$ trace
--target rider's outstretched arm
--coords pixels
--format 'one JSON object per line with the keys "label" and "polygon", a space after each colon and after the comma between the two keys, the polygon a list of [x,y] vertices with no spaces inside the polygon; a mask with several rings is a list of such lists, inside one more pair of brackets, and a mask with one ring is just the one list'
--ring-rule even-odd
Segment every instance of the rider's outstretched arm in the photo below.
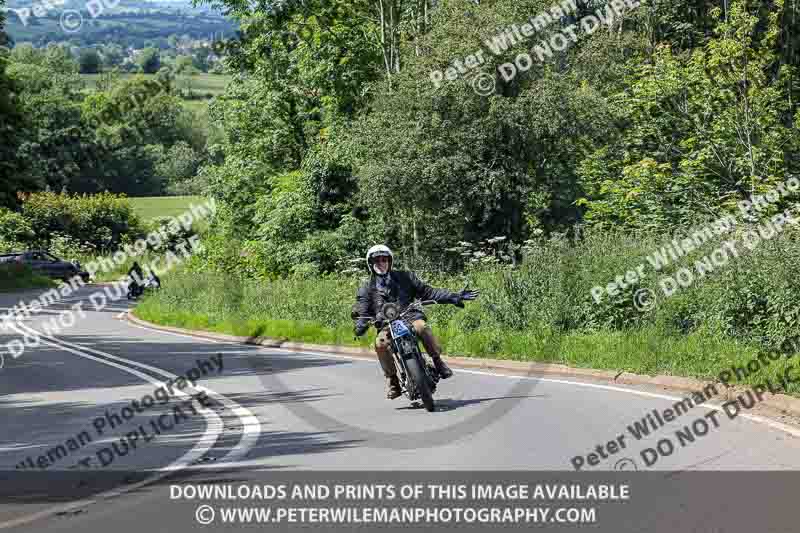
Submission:
{"label": "rider's outstretched arm", "polygon": [[440,304],[457,304],[460,300],[460,295],[444,288],[436,288],[432,287],[423,281],[413,272],[408,272],[410,280],[415,289],[417,297],[423,300],[433,300]]}

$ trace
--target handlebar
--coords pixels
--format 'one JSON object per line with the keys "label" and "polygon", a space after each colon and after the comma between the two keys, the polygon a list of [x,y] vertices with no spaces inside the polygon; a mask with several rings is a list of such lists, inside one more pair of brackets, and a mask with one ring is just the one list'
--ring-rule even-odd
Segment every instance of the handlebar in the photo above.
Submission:
{"label": "handlebar", "polygon": [[[407,312],[420,306],[431,305],[439,304],[436,300],[430,300],[420,301],[418,300],[411,303],[404,309],[400,313],[397,318],[398,319],[403,317]],[[360,316],[355,318],[355,320],[367,320],[371,323],[374,323],[377,319],[376,317],[364,316],[365,317]]]}

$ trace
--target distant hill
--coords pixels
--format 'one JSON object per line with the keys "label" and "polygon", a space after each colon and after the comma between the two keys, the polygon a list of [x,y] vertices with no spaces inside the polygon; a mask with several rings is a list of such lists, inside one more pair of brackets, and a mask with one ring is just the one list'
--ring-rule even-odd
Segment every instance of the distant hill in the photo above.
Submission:
{"label": "distant hill", "polygon": [[67,42],[79,46],[114,43],[138,49],[143,48],[148,41],[166,49],[166,39],[171,35],[186,35],[194,39],[215,40],[234,37],[238,26],[218,12],[206,6],[195,7],[185,2],[148,2],[125,0],[112,8],[90,11],[85,2],[54,0],[17,0],[8,2],[6,31],[14,42],[30,42],[37,46],[43,46],[52,42]]}

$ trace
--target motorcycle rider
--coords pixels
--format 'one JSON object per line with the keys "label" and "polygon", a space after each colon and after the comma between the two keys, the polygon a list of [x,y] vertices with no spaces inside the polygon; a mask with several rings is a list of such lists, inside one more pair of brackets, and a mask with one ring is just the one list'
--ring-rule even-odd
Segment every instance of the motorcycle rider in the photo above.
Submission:
{"label": "motorcycle rider", "polygon": [[127,275],[130,280],[130,291],[133,296],[138,296],[143,290],[144,276],[143,271],[141,267],[135,260]]}
{"label": "motorcycle rider", "polygon": [[151,281],[151,285],[155,288],[159,288],[161,287],[161,283],[160,279],[155,273],[151,267],[150,269],[149,268],[150,272],[149,280]]}
{"label": "motorcycle rider", "polygon": [[[375,350],[387,383],[387,399],[394,399],[402,395],[393,356],[390,352],[391,346],[388,323],[380,313],[384,303],[398,303],[402,309],[415,299],[434,300],[439,304],[449,303],[464,308],[463,302],[476,299],[480,292],[476,290],[467,290],[455,293],[445,289],[432,288],[417,277],[414,272],[392,270],[393,256],[392,251],[385,245],[375,245],[368,250],[366,256],[370,277],[357,291],[356,302],[353,307],[352,318],[357,321],[354,328],[356,336],[362,336],[369,328],[368,320],[360,317],[376,317],[375,325],[379,333],[375,345]],[[441,350],[424,314],[418,311],[411,316],[412,325],[443,380],[452,376],[452,371],[441,358]]]}

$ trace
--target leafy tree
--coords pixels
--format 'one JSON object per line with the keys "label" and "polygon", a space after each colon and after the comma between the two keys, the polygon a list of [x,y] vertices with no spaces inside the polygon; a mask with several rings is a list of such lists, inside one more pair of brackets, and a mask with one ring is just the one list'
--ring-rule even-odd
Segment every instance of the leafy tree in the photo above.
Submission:
{"label": "leafy tree", "polygon": [[160,67],[160,56],[158,50],[152,47],[143,49],[137,59],[137,63],[141,69],[142,72],[146,74],[153,74],[157,73]]}
{"label": "leafy tree", "polygon": [[209,67],[208,58],[212,51],[208,48],[204,46],[195,49],[192,59],[193,64],[195,68],[199,71],[203,72],[207,72]]}
{"label": "leafy tree", "polygon": [[175,63],[175,73],[179,75],[190,75],[198,72],[194,65],[193,58],[185,55],[181,55],[176,58]]}
{"label": "leafy tree", "polygon": [[199,156],[186,141],[180,141],[175,144],[165,153],[163,158],[156,164],[156,171],[162,179],[165,184],[167,191],[179,194],[184,191],[189,187],[188,182],[196,176],[201,161]]}
{"label": "leafy tree", "polygon": [[717,8],[710,14],[720,20],[711,39],[702,47],[694,48],[689,56],[676,54],[668,47],[660,45],[653,55],[653,63],[640,66],[631,77],[631,89],[619,95],[618,105],[630,125],[613,141],[600,148],[582,164],[582,172],[590,195],[580,203],[588,206],[587,219],[593,223],[650,228],[673,227],[701,218],[713,217],[721,211],[735,208],[738,201],[771,188],[797,169],[791,162],[800,142],[796,130],[791,127],[792,108],[784,90],[790,83],[791,68],[774,68],[779,61],[777,5],[771,10],[749,8],[746,2],[731,2],[726,18]]}
{"label": "leafy tree", "polygon": [[[223,4],[242,22],[239,38],[225,47],[227,64],[239,74],[223,96],[214,99],[209,112],[216,134],[199,177],[223,206],[219,231],[228,238],[243,234],[255,236],[245,245],[264,252],[260,260],[271,272],[286,273],[299,269],[329,270],[357,238],[388,242],[416,255],[437,259],[457,241],[480,241],[503,234],[510,252],[537,235],[579,231],[582,223],[663,232],[695,218],[710,216],[798,171],[798,129],[800,86],[796,79],[800,27],[788,1],[731,0],[722,4],[673,0],[646,4],[610,18],[613,1],[576,2],[576,14],[554,15],[548,26],[524,43],[490,41],[496,33],[551,9],[553,2],[542,0],[406,2],[393,0],[257,3],[223,0]],[[577,39],[506,80],[496,69],[600,8],[607,20],[588,36],[584,26],[573,27]],[[471,75],[439,84],[431,83],[431,71],[443,71],[481,48],[485,60]],[[477,95],[475,78],[487,84]]]}
{"label": "leafy tree", "polygon": [[130,79],[122,80],[108,92],[92,94],[85,99],[82,105],[83,119],[94,126],[95,143],[102,147],[103,170],[107,176],[107,181],[113,185],[112,191],[140,195],[155,195],[163,193],[165,184],[156,167],[169,149],[178,141],[184,140],[184,133],[179,123],[183,109],[180,102],[171,92],[170,87],[157,81],[140,76]]}
{"label": "leafy tree", "polygon": [[112,68],[121,65],[125,56],[122,47],[117,44],[110,43],[102,48],[102,57],[103,65],[107,68]]}
{"label": "leafy tree", "polygon": [[[13,80],[7,75],[6,70],[9,58],[4,48],[0,48],[0,206],[12,207],[17,205],[18,200],[17,193],[36,189],[40,187],[42,183],[24,172],[25,160],[19,154],[20,132],[25,126],[18,99],[17,88]],[[5,18],[4,13],[0,8],[0,43],[8,42],[4,29]],[[1,8],[4,0],[0,0]]]}
{"label": "leafy tree", "polygon": [[102,63],[100,56],[96,50],[92,49],[85,49],[81,51],[79,58],[79,68],[81,74],[95,74],[100,72]]}

